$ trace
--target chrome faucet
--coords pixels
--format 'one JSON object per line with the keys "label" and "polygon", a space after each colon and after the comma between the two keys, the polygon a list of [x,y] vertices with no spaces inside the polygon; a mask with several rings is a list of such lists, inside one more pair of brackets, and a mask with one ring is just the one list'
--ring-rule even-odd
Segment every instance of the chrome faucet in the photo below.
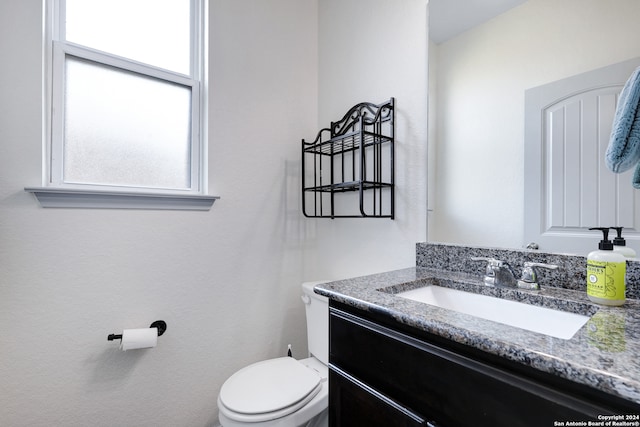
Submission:
{"label": "chrome faucet", "polygon": [[495,286],[515,287],[517,283],[514,273],[509,264],[503,261],[492,258],[482,257],[471,257],[471,260],[478,261],[486,261],[488,262],[483,280],[486,285]]}
{"label": "chrome faucet", "polygon": [[541,263],[531,262],[525,262],[524,267],[521,278],[517,283],[518,288],[533,289],[537,290],[541,288],[537,282],[537,274],[535,268],[540,267],[554,270],[558,268],[557,265]]}
{"label": "chrome faucet", "polygon": [[549,269],[558,269],[557,265],[532,262],[525,262],[521,278],[517,280],[509,264],[503,261],[492,258],[482,257],[471,257],[471,260],[478,261],[487,261],[487,265],[483,281],[486,285],[495,286],[516,287],[524,289],[532,289],[537,290],[541,288],[537,282],[536,266]]}

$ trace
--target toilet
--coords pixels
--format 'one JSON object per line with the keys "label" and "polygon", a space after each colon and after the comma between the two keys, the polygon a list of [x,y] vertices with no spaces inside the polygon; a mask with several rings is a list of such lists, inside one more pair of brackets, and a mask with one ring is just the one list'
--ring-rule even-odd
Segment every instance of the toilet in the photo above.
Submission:
{"label": "toilet", "polygon": [[226,380],[221,389],[218,398],[219,420],[223,427],[328,427],[328,299],[313,292],[314,286],[322,282],[304,282],[302,286],[302,299],[305,304],[306,311],[308,344],[310,357],[300,360],[289,357],[283,357],[261,361],[242,368]]}

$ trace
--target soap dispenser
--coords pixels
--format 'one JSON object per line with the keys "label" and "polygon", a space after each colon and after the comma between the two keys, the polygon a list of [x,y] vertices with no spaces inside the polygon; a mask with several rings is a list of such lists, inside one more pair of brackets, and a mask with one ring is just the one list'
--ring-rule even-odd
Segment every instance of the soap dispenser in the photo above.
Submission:
{"label": "soap dispenser", "polygon": [[589,230],[601,230],[603,234],[603,240],[600,241],[598,250],[590,252],[587,257],[587,266],[586,273],[588,298],[595,303],[612,306],[621,306],[625,301],[626,258],[622,255],[614,251],[613,243],[608,238],[609,228],[603,227],[594,227]]}
{"label": "soap dispenser", "polygon": [[626,258],[636,258],[636,252],[631,248],[626,246],[626,240],[622,236],[622,231],[623,227],[609,227],[617,231],[617,237],[614,238],[613,242],[614,248],[614,252],[618,252]]}

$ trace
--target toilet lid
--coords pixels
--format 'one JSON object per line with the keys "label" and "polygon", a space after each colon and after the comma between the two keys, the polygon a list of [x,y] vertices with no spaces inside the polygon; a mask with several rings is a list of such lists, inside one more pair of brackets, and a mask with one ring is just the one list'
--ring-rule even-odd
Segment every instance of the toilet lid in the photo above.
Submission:
{"label": "toilet lid", "polygon": [[223,385],[220,392],[219,399],[226,408],[237,413],[252,415],[263,414],[281,410],[293,406],[293,411],[298,407],[294,404],[302,401],[311,394],[316,394],[321,384],[321,378],[319,374],[291,357],[283,357],[259,362],[248,366],[240,370],[230,377]]}

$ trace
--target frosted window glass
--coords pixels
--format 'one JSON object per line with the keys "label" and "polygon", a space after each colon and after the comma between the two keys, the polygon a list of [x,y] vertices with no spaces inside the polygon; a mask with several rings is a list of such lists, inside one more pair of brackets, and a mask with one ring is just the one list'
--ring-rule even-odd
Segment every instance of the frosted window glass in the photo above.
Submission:
{"label": "frosted window glass", "polygon": [[96,184],[156,188],[189,189],[191,185],[190,150],[190,118],[191,88],[69,57],[66,62],[64,145],[64,160],[63,165],[64,181],[68,183]]}
{"label": "frosted window glass", "polygon": [[189,75],[190,71],[190,19],[191,11],[190,0],[66,0],[66,40],[75,43],[141,62]]}

